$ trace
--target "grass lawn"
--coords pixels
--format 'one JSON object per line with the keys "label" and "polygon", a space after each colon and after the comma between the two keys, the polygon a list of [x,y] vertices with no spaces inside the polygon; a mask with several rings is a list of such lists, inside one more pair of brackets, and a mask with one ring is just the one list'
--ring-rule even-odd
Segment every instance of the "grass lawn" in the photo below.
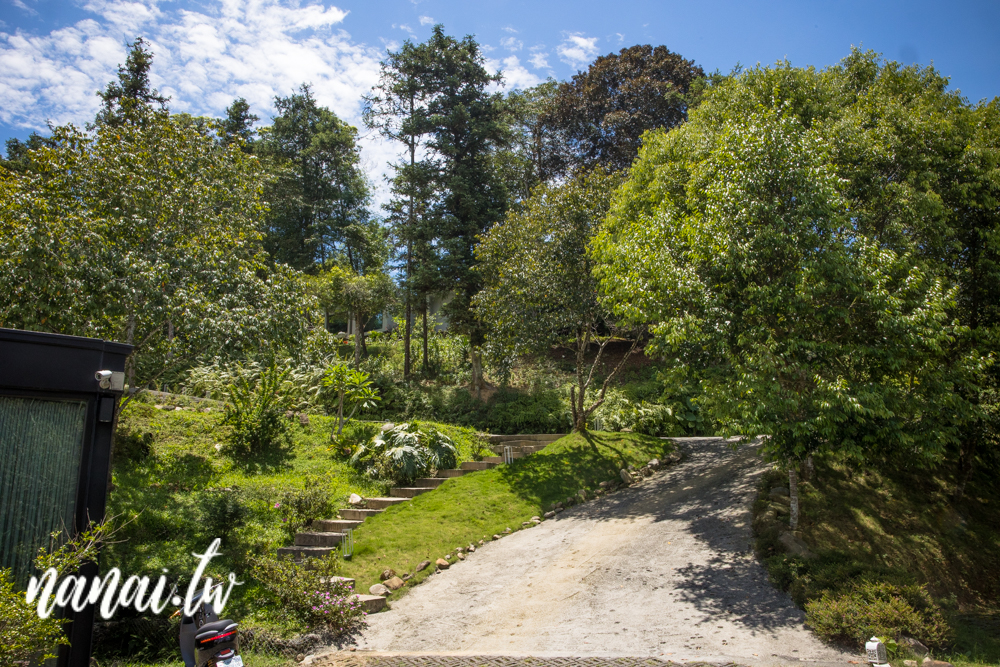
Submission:
{"label": "grass lawn", "polygon": [[952,484],[950,471],[865,470],[833,460],[817,461],[815,480],[800,484],[801,536],[817,556],[811,560],[787,557],[775,541],[781,530],[787,530],[787,514],[766,498],[766,490],[774,486],[787,486],[787,476],[776,472],[769,474],[755,508],[758,516],[770,506],[780,511],[779,525],[758,526],[758,546],[776,584],[788,590],[799,604],[818,598],[823,590],[842,591],[852,582],[867,578],[901,584],[925,584],[955,630],[955,642],[935,655],[960,667],[1000,664],[1000,491],[991,475],[984,472],[970,484],[965,498],[956,504],[951,498]]}
{"label": "grass lawn", "polygon": [[[619,470],[630,464],[638,467],[671,451],[674,446],[668,441],[636,434],[591,432],[585,436],[572,434],[552,443],[540,452],[507,465],[448,480],[435,490],[368,519],[355,532],[355,555],[343,565],[343,574],[355,578],[360,593],[379,581],[379,574],[389,567],[401,575],[406,572],[413,574],[417,565],[424,560],[435,561],[454,550],[508,529],[521,530],[521,523],[549,509],[554,502],[561,501],[583,489],[594,492],[601,481],[618,479]],[[393,598],[419,583],[433,572],[433,566],[415,575]]]}

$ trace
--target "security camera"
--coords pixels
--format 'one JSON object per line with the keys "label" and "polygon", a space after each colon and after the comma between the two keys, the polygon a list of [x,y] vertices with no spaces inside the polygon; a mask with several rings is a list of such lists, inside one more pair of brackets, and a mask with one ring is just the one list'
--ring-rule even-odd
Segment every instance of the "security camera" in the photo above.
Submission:
{"label": "security camera", "polygon": [[100,370],[95,373],[95,379],[99,381],[99,386],[103,389],[110,389],[113,375],[112,371],[106,370]]}

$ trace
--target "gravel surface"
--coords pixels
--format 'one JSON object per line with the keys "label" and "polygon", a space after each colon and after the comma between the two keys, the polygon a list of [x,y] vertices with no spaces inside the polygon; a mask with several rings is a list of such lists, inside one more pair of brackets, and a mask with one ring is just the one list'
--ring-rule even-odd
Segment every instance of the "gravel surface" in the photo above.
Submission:
{"label": "gravel surface", "polygon": [[787,595],[773,588],[751,549],[751,507],[758,477],[765,468],[752,445],[734,451],[719,438],[678,438],[684,460],[635,486],[570,509],[536,527],[518,532],[482,547],[466,561],[433,576],[383,613],[369,617],[369,627],[357,643],[359,651],[496,655],[573,656],[650,656],[660,660],[763,665],[846,665],[863,659],[827,646],[803,626],[803,615]]}

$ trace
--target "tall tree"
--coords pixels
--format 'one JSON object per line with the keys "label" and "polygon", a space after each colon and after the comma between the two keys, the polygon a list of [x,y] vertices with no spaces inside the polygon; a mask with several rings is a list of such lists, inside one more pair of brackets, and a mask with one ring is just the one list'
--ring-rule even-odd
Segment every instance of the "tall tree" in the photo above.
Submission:
{"label": "tall tree", "polygon": [[[128,52],[125,66],[119,65],[117,81],[109,82],[103,91],[96,92],[103,102],[103,106],[95,118],[96,125],[121,125],[131,114],[141,108],[165,110],[170,98],[160,95],[158,90],[152,88],[149,77],[154,54],[147,48],[148,43],[142,37],[138,37],[134,42],[127,44]],[[146,119],[148,115],[141,113],[133,116],[137,119]]]}
{"label": "tall tree", "polygon": [[[626,331],[602,301],[593,271],[588,245],[608,210],[614,190],[622,178],[599,171],[589,174],[581,173],[559,185],[539,185],[520,211],[511,211],[504,221],[492,227],[476,250],[485,287],[474,298],[479,318],[487,324],[487,358],[502,376],[508,374],[514,358],[528,352],[546,353],[554,344],[566,347],[576,360],[576,386],[571,388],[571,406],[574,430],[585,432],[588,416],[603,403],[609,383],[628,359],[638,340],[637,330]],[[610,372],[606,372],[597,394],[588,401],[607,344],[622,334],[632,336],[632,348]],[[595,344],[598,351],[588,365],[587,356]]]}
{"label": "tall tree", "polygon": [[476,262],[474,249],[479,236],[504,216],[508,201],[504,185],[495,170],[494,155],[508,137],[502,94],[489,90],[502,81],[502,75],[489,73],[478,44],[470,35],[460,40],[445,35],[443,26],[436,25],[424,47],[428,52],[428,61],[420,75],[427,98],[428,147],[433,153],[436,185],[439,195],[429,213],[439,246],[441,283],[454,296],[444,309],[453,330],[469,335],[473,391],[478,395],[482,388],[481,348],[485,331],[472,310],[472,299],[481,288],[481,276],[473,270]]}
{"label": "tall tree", "polygon": [[[782,65],[745,71],[713,87],[685,125],[671,132],[649,135],[596,243],[597,267],[620,315],[653,324],[655,347],[704,371],[704,385],[723,426],[731,433],[767,433],[765,451],[787,463],[793,487],[797,464],[814,451],[836,451],[861,462],[932,466],[972,448],[969,444],[998,429],[984,408],[996,343],[995,297],[1000,219],[996,205],[996,115],[988,107],[970,108],[932,68],[906,68],[856,50],[840,65],[821,72]],[[986,298],[983,309],[971,303]]]}
{"label": "tall tree", "polygon": [[564,133],[570,145],[570,155],[563,159],[562,169],[600,166],[613,170],[627,169],[637,156],[644,132],[654,129],[674,127],[685,121],[692,85],[705,74],[699,66],[662,46],[636,45],[597,59],[590,67],[559,86],[556,99],[545,116],[545,123],[552,132]]}
{"label": "tall tree", "polygon": [[231,105],[226,108],[226,116],[221,123],[221,142],[227,146],[235,144],[239,144],[244,151],[249,151],[254,138],[255,133],[253,126],[260,118],[256,115],[251,113],[249,105],[245,98],[240,97],[235,99]]}
{"label": "tall tree", "polygon": [[350,255],[358,250],[357,241],[363,237],[357,228],[368,224],[370,187],[361,167],[356,128],[340,120],[333,112],[317,103],[308,85],[302,85],[296,94],[274,98],[278,113],[272,126],[261,131],[260,152],[275,163],[279,174],[267,193],[272,203],[268,249],[276,260],[301,270],[317,270],[319,265],[338,254]]}
{"label": "tall tree", "polygon": [[404,378],[408,378],[412,370],[411,347],[415,300],[420,300],[422,312],[426,310],[426,295],[432,287],[433,253],[423,224],[427,218],[426,213],[433,196],[432,169],[423,156],[423,139],[429,129],[426,120],[426,90],[421,75],[427,64],[427,49],[407,40],[397,52],[389,51],[381,64],[379,81],[365,98],[364,119],[366,126],[379,132],[383,137],[403,144],[405,154],[401,160],[391,165],[395,173],[391,181],[392,198],[385,206],[393,230],[402,264],[405,314],[404,333]]}

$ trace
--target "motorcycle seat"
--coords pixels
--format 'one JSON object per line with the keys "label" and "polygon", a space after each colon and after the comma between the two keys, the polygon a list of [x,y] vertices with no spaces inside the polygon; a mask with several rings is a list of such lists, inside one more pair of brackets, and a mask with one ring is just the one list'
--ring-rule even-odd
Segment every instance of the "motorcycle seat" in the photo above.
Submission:
{"label": "motorcycle seat", "polygon": [[237,629],[238,625],[231,620],[226,619],[208,623],[199,628],[195,637],[196,641],[202,640],[216,634],[220,634]]}

